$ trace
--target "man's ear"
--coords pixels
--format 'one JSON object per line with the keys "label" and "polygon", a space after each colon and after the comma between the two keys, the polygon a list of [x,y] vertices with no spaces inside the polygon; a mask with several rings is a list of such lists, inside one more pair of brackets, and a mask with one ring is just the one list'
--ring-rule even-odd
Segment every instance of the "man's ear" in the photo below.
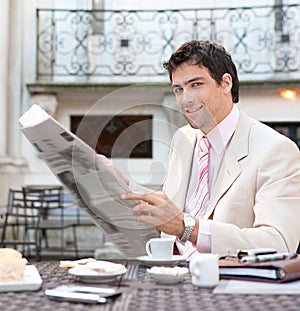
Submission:
{"label": "man's ear", "polygon": [[230,74],[228,73],[224,73],[226,74],[223,74],[222,78],[221,85],[223,88],[225,93],[227,94],[231,92],[232,86],[232,78]]}

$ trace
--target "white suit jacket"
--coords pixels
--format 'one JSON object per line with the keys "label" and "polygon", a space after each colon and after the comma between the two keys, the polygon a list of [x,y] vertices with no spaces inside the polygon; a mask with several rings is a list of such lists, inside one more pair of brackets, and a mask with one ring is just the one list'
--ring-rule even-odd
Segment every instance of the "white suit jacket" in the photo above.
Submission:
{"label": "white suit jacket", "polygon": [[[296,251],[300,238],[300,153],[298,147],[289,139],[261,123],[241,113],[235,133],[230,141],[215,184],[211,190],[209,208],[204,218],[211,219],[210,223],[212,252],[222,255],[235,253],[237,249],[264,247],[271,247],[281,251]],[[187,125],[179,129],[175,134],[172,141],[168,174],[163,189],[180,210],[184,209],[196,136],[196,130]]]}

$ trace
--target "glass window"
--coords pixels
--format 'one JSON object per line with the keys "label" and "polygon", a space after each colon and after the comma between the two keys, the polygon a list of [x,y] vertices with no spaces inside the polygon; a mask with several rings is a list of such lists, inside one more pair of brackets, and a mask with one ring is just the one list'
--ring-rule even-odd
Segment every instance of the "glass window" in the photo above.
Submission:
{"label": "glass window", "polygon": [[71,131],[93,148],[97,153],[101,153],[110,158],[152,158],[152,115],[134,115],[112,116],[84,116],[71,116]]}
{"label": "glass window", "polygon": [[300,122],[263,122],[267,125],[278,131],[280,133],[288,137],[295,142],[298,146],[300,149]]}

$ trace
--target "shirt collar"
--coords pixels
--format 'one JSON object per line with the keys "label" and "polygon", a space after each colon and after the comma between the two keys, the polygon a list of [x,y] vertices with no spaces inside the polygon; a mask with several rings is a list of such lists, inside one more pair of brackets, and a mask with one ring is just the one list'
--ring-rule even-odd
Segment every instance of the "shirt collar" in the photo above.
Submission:
{"label": "shirt collar", "polygon": [[239,117],[240,112],[236,105],[233,105],[233,107],[231,111],[222,121],[207,134],[207,137],[211,146],[217,154],[219,154],[223,151],[236,129]]}

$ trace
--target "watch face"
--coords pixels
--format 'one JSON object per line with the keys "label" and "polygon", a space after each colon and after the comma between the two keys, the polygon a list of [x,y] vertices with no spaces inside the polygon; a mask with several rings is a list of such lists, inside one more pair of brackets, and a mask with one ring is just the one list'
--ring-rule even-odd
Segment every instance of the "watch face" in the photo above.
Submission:
{"label": "watch face", "polygon": [[195,224],[195,219],[190,215],[186,215],[184,219],[185,226],[194,226]]}

